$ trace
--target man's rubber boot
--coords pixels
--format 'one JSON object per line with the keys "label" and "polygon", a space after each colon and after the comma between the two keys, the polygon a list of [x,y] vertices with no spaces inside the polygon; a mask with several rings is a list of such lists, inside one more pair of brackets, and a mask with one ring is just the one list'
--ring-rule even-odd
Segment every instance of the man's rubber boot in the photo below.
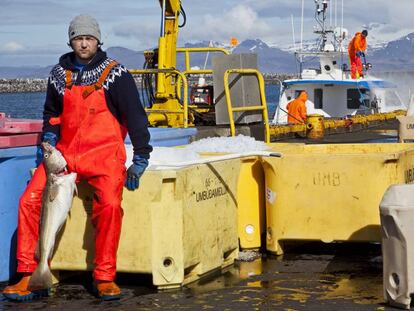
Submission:
{"label": "man's rubber boot", "polygon": [[117,300],[121,298],[121,291],[119,287],[113,282],[109,281],[95,281],[95,288],[97,296],[101,299],[106,301],[113,300]]}
{"label": "man's rubber boot", "polygon": [[49,289],[42,289],[30,291],[28,287],[31,276],[24,276],[18,283],[14,285],[8,286],[3,290],[3,294],[7,299],[21,302],[25,301],[29,301],[43,297],[49,296]]}

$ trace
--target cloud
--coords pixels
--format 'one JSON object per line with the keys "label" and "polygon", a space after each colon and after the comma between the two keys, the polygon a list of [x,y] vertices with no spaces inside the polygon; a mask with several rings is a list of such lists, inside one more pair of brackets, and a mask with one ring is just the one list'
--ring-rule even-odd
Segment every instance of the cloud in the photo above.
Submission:
{"label": "cloud", "polygon": [[9,53],[13,54],[17,52],[23,51],[25,48],[23,45],[17,42],[13,41],[5,43],[0,49],[0,52],[3,53]]}
{"label": "cloud", "polygon": [[27,46],[15,41],[10,41],[0,47],[0,56],[14,56],[21,55],[19,56],[25,55],[40,56],[51,55],[57,57],[60,55],[69,51],[69,48],[60,45],[36,46]]}
{"label": "cloud", "polygon": [[[65,49],[67,25],[76,14],[85,13],[95,16],[100,24],[105,47],[121,46],[137,50],[155,47],[159,38],[160,16],[160,7],[158,1],[128,0],[118,1],[115,8],[112,1],[92,0],[73,0],[69,1],[45,0],[0,0],[1,5],[0,16],[1,35],[0,42],[0,51],[4,56],[7,51],[10,55],[32,53],[35,60],[42,52],[50,54],[54,51],[59,52]],[[187,14],[187,26],[179,30],[179,46],[188,41],[209,40],[227,42],[233,35],[241,41],[250,38],[259,38],[270,44],[284,45],[292,43],[291,15],[293,14],[296,40],[300,38],[301,0],[182,0],[182,4]],[[372,34],[378,41],[393,40],[414,31],[411,15],[406,13],[414,10],[414,0],[329,0],[332,13],[336,3],[338,23],[341,23],[341,7],[344,2],[344,25],[351,34],[361,30],[364,25],[381,24],[377,31],[373,30]],[[313,0],[305,0],[304,40],[317,38],[313,33],[315,4]],[[369,43],[374,41],[370,31]],[[6,52],[6,43],[17,42],[8,46]],[[53,45],[60,43],[60,47]]]}
{"label": "cloud", "polygon": [[249,6],[241,4],[233,7],[227,11],[221,12],[221,14],[205,14],[201,19],[190,21],[189,26],[182,30],[182,35],[185,40],[211,40],[209,39],[227,41],[230,37],[234,36],[241,40],[252,37],[253,38],[261,37],[269,35],[273,31],[271,26],[267,22],[260,19],[256,11]]}
{"label": "cloud", "polygon": [[[127,40],[130,41],[122,46],[128,46],[135,49],[143,49],[150,48],[154,47],[157,43],[159,34],[158,23],[147,23],[143,24],[139,22],[126,22],[113,26],[110,31],[113,35],[125,39],[134,39],[132,40]],[[131,46],[133,41],[134,48]]]}

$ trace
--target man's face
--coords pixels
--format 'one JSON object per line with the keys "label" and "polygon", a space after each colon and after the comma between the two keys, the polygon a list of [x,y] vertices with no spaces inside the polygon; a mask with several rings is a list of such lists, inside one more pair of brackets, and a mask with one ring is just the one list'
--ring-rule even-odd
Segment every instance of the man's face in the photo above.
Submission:
{"label": "man's face", "polygon": [[73,49],[75,54],[79,60],[85,63],[87,63],[94,57],[97,52],[98,48],[98,40],[92,36],[78,36],[71,40],[71,44],[72,48]]}

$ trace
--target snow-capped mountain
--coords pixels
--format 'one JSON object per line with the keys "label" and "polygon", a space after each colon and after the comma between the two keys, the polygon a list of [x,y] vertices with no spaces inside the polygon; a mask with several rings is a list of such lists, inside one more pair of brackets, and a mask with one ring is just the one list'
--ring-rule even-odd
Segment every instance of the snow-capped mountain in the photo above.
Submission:
{"label": "snow-capped mountain", "polygon": [[377,71],[410,71],[414,70],[414,33],[411,33],[397,40],[393,41],[387,43],[384,48],[379,49],[375,50],[372,54],[368,53],[367,56],[370,62],[374,65],[374,69]]}
{"label": "snow-capped mountain", "polygon": [[[371,24],[369,30],[367,56],[367,61],[373,64],[373,72],[408,71],[414,71],[414,33],[402,36],[398,39],[385,42],[376,39],[376,33],[385,26],[378,24]],[[291,73],[296,72],[296,62],[293,54],[294,50],[292,46],[279,47],[273,44],[268,44],[259,39],[248,39],[243,41],[238,46],[234,47],[218,42],[203,41],[197,42],[191,42],[184,45],[187,47],[202,47],[211,46],[227,48],[234,53],[258,53],[259,69],[265,73]],[[144,60],[143,51],[135,51],[121,47],[112,47],[107,49],[108,55],[116,59],[129,68],[142,68]],[[0,78],[26,78],[30,77],[39,78],[46,78],[51,68],[49,67],[42,68],[36,67],[29,68],[23,67],[0,67]],[[191,55],[191,65],[203,68],[207,57],[205,53],[196,53]],[[314,50],[317,45],[317,40],[303,41],[303,50],[307,51]],[[178,69],[184,69],[184,54],[178,54],[177,59]],[[211,59],[214,54],[210,53],[207,59],[207,67],[211,69]]]}
{"label": "snow-capped mountain", "polygon": [[[379,37],[377,33],[386,26],[379,24],[370,24],[369,29],[367,56],[367,61],[373,64],[373,71],[409,71],[414,70],[414,33],[409,34],[388,42],[375,39]],[[296,65],[293,53],[295,51],[292,46],[286,46],[283,48],[268,44],[260,39],[248,39],[243,41],[238,46],[234,47],[218,42],[201,41],[184,44],[187,47],[203,47],[210,46],[221,47],[229,49],[234,53],[258,53],[259,68],[262,72],[283,73],[291,73],[296,71]],[[206,54],[193,54],[191,57],[191,65],[196,66],[203,67],[206,60]],[[303,50],[308,52],[316,49],[318,42],[316,37],[314,40],[303,41]],[[122,58],[119,52],[110,48],[107,53],[123,62]],[[178,56],[177,61],[179,68],[183,69],[184,57],[182,54]],[[211,60],[212,54],[210,53],[207,63],[207,67],[211,67]],[[137,61],[137,54],[132,54],[136,63]],[[344,42],[344,46],[347,47],[349,39]],[[129,65],[129,60],[124,62]]]}
{"label": "snow-capped mountain", "polygon": [[[407,35],[407,31],[405,30],[396,31],[394,30],[391,32],[387,30],[390,26],[388,24],[378,23],[371,23],[368,25],[362,25],[360,30],[365,29],[369,32],[367,41],[368,45],[368,50],[373,51],[379,50],[385,48],[389,42],[395,41]],[[300,49],[301,44],[298,40],[295,44],[291,43],[284,44],[276,43],[269,43],[269,46],[278,48],[285,51],[292,52],[292,53]],[[319,39],[315,33],[313,38],[309,40],[304,40],[302,44],[303,51],[312,51],[317,47]],[[355,33],[348,31],[348,37],[345,39],[343,44],[345,48],[348,46],[350,40],[351,40]]]}

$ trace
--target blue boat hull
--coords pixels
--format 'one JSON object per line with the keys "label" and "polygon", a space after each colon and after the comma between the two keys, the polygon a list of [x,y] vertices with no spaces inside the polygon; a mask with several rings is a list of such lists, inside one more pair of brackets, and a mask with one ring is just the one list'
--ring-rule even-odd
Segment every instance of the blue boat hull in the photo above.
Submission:
{"label": "blue boat hull", "polygon": [[1,197],[0,211],[0,281],[6,281],[12,278],[16,270],[16,239],[17,217],[18,205],[19,199],[25,188],[30,178],[30,169],[35,167],[35,159],[36,147],[30,147],[13,148],[5,149],[0,149],[0,199]]}

